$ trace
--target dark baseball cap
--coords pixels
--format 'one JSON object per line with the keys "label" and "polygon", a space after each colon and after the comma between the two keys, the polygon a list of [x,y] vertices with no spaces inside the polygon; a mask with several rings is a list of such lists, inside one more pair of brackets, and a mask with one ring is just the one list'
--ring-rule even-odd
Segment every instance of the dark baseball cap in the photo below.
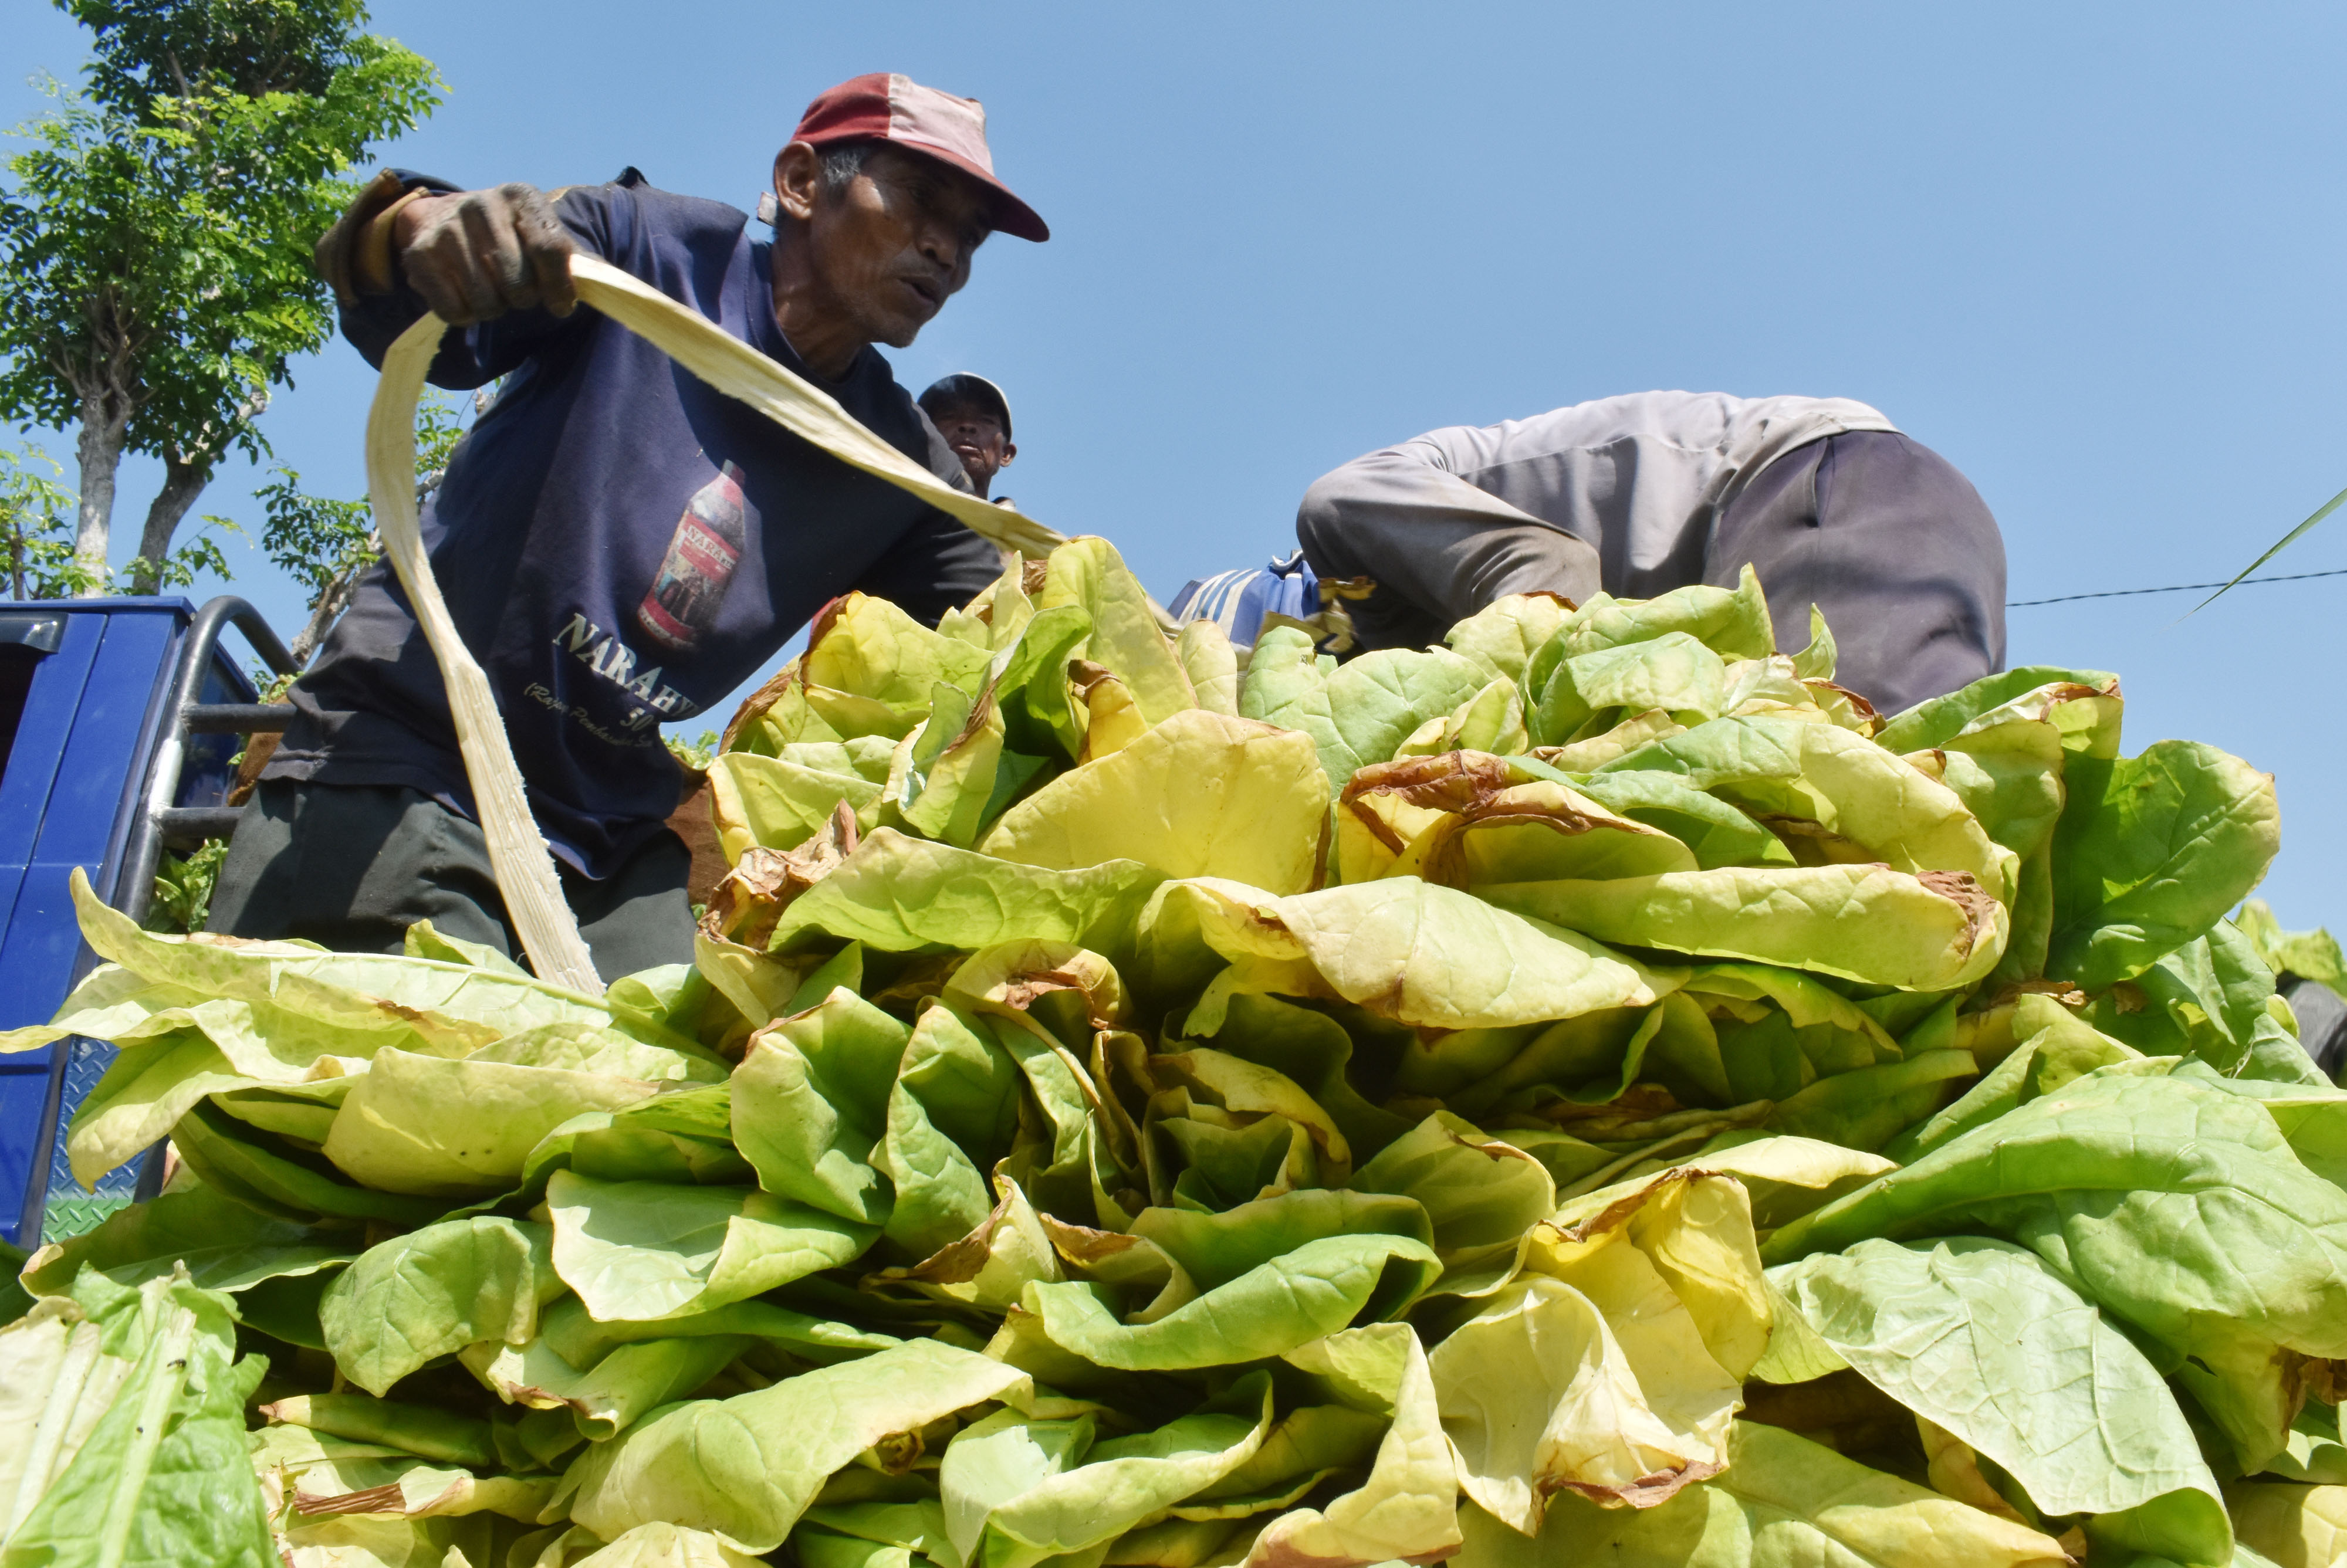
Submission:
{"label": "dark baseball cap", "polygon": [[971,373],[954,373],[936,381],[917,397],[918,405],[935,420],[941,409],[955,404],[969,404],[991,411],[1001,424],[1006,440],[1012,436],[1011,418],[1006,397],[994,382]]}

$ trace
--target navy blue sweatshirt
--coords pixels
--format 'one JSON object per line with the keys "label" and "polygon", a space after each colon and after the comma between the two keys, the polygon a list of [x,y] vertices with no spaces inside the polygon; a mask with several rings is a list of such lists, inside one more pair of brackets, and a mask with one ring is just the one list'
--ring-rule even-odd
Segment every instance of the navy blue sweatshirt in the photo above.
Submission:
{"label": "navy blue sweatshirt", "polygon": [[[591,876],[606,876],[661,826],[677,803],[680,772],[661,743],[659,725],[692,717],[757,673],[825,601],[852,589],[887,597],[930,624],[999,573],[996,549],[936,507],[836,459],[702,383],[641,338],[582,304],[568,320],[527,311],[446,334],[430,372],[435,384],[462,390],[507,376],[493,405],[460,444],[422,517],[423,535],[450,613],[497,698],[537,820],[560,856]],[[772,306],[769,244],[752,239],[742,210],[650,188],[631,169],[612,184],[561,191],[555,207],[578,245],[691,307],[833,395],[851,415],[939,477],[966,485],[957,459],[870,346],[838,384],[817,379],[787,345]],[[290,696],[299,713],[263,776],[341,784],[406,785],[473,815],[442,679],[396,578],[378,563]],[[425,308],[405,289],[344,309],[343,331],[373,364]]]}

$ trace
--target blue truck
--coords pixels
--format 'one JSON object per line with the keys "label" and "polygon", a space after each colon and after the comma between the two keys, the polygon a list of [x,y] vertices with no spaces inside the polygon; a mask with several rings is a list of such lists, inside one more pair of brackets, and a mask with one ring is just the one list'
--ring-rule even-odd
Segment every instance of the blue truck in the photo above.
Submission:
{"label": "blue truck", "polygon": [[[281,641],[249,603],[223,596],[198,609],[180,597],[139,597],[31,602],[0,600],[0,1030],[45,1021],[98,959],[80,939],[67,887],[73,869],[84,870],[100,897],[138,919],[147,917],[160,856],[230,832],[236,814],[226,803],[247,734],[282,730],[291,708],[257,703],[255,685],[220,642],[232,626],[268,670],[289,673],[294,666]],[[81,1189],[67,1170],[62,1129],[113,1057],[108,1045],[72,1039],[38,1050],[0,1056],[0,1239],[23,1247],[87,1229],[137,1195],[140,1179],[159,1180],[160,1161],[134,1162],[103,1177],[95,1195]]]}

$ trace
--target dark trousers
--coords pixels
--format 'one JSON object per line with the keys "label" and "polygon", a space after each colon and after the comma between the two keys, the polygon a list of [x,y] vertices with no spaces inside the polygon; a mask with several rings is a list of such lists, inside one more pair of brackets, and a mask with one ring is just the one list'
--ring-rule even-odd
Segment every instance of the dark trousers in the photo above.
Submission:
{"label": "dark trousers", "polygon": [[1808,643],[1811,603],[1820,608],[1838,644],[1837,682],[1870,699],[1886,716],[2004,668],[2005,557],[1998,527],[1973,485],[1947,460],[1901,433],[1850,431],[1794,449],[1757,475],[1729,505],[1712,534],[1704,580],[1732,587],[1743,564],[1751,563],[1768,596],[1779,650],[1791,653]]}
{"label": "dark trousers", "polygon": [[[521,946],[508,920],[480,827],[410,787],[319,784],[280,779],[261,782],[243,813],[214,890],[208,929],[251,938],[302,938],[339,951],[400,952],[408,925],[426,918],[444,935],[488,946],[521,962]],[[691,856],[682,840],[663,828],[608,878],[593,880],[558,861],[562,887],[604,980],[647,968],[692,960],[693,919],[686,890]]]}

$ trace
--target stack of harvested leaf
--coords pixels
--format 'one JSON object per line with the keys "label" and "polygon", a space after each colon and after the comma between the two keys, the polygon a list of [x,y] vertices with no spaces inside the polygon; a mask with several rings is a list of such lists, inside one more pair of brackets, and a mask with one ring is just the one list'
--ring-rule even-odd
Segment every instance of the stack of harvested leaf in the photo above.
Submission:
{"label": "stack of harvested leaf", "polygon": [[572,995],[419,926],[404,958],[153,936],[82,897],[100,968],[25,1047],[76,1031],[123,1048],[70,1137],[85,1180],[169,1134],[180,1162],[169,1194],[33,1258],[0,1352],[2,1563],[140,1560],[535,1568],[774,1560],[834,1565],[1775,1564],[2328,1564],[2347,1549],[2347,1098],[2311,1069],[2255,948],[2225,920],[2278,845],[2270,782],[2229,755],[2178,741],[2121,758],[2117,682],[2095,671],[2016,670],[1885,722],[1832,682],[1831,639],[1778,656],[1757,584],[1583,606],[1516,597],[1453,630],[1449,648],[1332,662],[1276,630],[1241,664],[1210,624],[1168,643],[1112,549],[1080,539],[928,630],[882,601],[851,596],[735,723],[711,774],[733,876],[711,905],[695,963]]}

